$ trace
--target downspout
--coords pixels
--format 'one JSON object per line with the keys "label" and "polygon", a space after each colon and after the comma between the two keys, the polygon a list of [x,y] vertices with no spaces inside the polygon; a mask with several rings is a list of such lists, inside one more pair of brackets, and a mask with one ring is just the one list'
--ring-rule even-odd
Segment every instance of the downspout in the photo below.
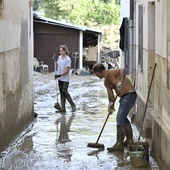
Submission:
{"label": "downspout", "polygon": [[132,57],[131,63],[132,67],[132,71],[133,75],[134,86],[135,86],[136,74],[136,56],[134,52],[135,49],[134,44],[134,0],[130,0],[130,27],[131,41],[131,46],[130,51],[131,51],[130,53]]}

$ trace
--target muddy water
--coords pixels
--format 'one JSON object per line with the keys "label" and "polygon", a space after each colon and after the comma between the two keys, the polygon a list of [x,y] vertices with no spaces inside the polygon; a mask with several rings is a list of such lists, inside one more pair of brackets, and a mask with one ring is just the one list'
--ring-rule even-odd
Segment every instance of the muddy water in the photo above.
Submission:
{"label": "muddy water", "polygon": [[[7,170],[134,170],[131,166],[130,159],[127,148],[122,152],[108,153],[107,150],[100,150],[93,148],[88,148],[87,143],[95,143],[105,120],[107,115],[107,96],[105,88],[103,86],[103,81],[93,76],[80,76],[72,75],[69,90],[70,93],[77,106],[77,110],[72,114],[70,106],[67,102],[66,105],[67,112],[64,114],[57,112],[53,106],[57,99],[56,82],[53,78],[53,74],[46,75],[35,75],[34,85],[35,95],[35,112],[38,113],[38,117],[27,127],[9,147],[9,148],[2,153],[0,159],[0,169]],[[116,124],[115,120],[116,114],[116,110],[109,118],[99,142],[105,145],[105,148],[112,146],[116,141]],[[159,170],[156,163],[150,156],[149,167],[137,168],[141,170],[151,170],[149,169]],[[116,108],[117,108],[119,104],[117,99]]]}

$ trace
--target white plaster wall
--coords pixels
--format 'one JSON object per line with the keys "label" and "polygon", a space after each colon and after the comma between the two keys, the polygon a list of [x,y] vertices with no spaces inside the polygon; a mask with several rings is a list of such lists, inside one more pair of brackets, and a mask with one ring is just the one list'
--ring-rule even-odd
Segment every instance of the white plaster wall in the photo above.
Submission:
{"label": "white plaster wall", "polygon": [[123,19],[125,17],[129,18],[130,16],[130,1],[128,0],[121,0],[121,19]]}
{"label": "white plaster wall", "polygon": [[[4,8],[0,10],[0,107],[0,145],[0,150],[5,147],[8,143],[4,142],[6,141],[10,142],[10,141],[33,116],[33,65],[32,67],[33,59],[33,46],[32,11],[32,7],[29,6],[29,0],[20,0],[16,1],[6,0],[4,2]],[[10,129],[11,127],[15,127],[15,129]]]}
{"label": "white plaster wall", "polygon": [[136,2],[135,17],[136,29],[135,44],[138,45],[138,23],[139,21],[138,22],[139,5],[143,5],[143,47],[144,49],[148,49],[148,3],[146,1],[148,0],[139,0],[137,1]]}
{"label": "white plaster wall", "polygon": [[[138,5],[143,4],[144,7],[143,16],[143,70],[138,69],[138,64],[136,64],[137,72],[137,91],[141,101],[136,104],[140,105],[143,101],[146,102],[146,99],[153,69],[152,65],[156,62],[157,64],[150,98],[149,99],[148,110],[147,108],[148,115],[153,115],[149,119],[152,123],[152,140],[154,152],[155,155],[158,155],[158,159],[160,159],[162,164],[166,167],[170,167],[169,160],[169,156],[166,156],[170,153],[166,143],[170,143],[169,137],[170,131],[169,125],[170,121],[170,88],[167,87],[168,68],[169,58],[169,54],[168,54],[170,47],[168,40],[170,40],[170,25],[170,21],[169,17],[170,13],[170,4],[169,0],[136,0],[135,3],[136,7],[135,12],[135,31],[136,29],[135,35],[136,55],[138,60]],[[151,10],[152,14],[148,12],[148,2],[155,2],[155,10]],[[149,23],[152,22],[152,17],[149,17],[155,13],[155,24],[154,26]],[[150,36],[153,30],[155,29],[155,33]],[[156,132],[158,131],[161,132],[161,133]],[[156,139],[161,139],[160,141]]]}
{"label": "white plaster wall", "polygon": [[[123,18],[127,17],[128,19],[130,16],[130,1],[128,0],[121,0],[121,24],[123,19]],[[125,68],[125,56],[124,52],[121,51],[120,54],[121,58],[120,56],[120,68]]]}
{"label": "white plaster wall", "polygon": [[169,14],[170,4],[168,7],[168,1],[166,0],[158,2],[157,1],[156,12],[156,37],[155,35],[156,41],[155,48],[155,52],[157,56],[156,59],[157,64],[158,62],[156,84],[156,90],[155,111],[158,113],[164,123],[164,125],[168,127],[170,122],[170,105],[167,103],[170,103],[170,90],[168,87],[167,89],[168,67],[168,61],[169,63],[168,54],[168,41],[167,43],[169,31],[170,27],[168,26],[169,20],[168,16]]}
{"label": "white plaster wall", "polygon": [[[155,105],[155,109],[159,111],[160,115],[165,115],[164,119],[168,118],[167,114],[166,114],[168,109],[167,106],[163,106],[166,102],[162,102],[162,106],[161,106],[160,105],[160,99],[162,99],[163,100],[166,96],[167,90],[166,86],[167,82],[167,66],[166,62],[167,54],[167,6],[167,0],[161,1],[155,1],[155,37],[154,35],[155,41],[155,48],[153,45],[150,49],[155,50],[155,54],[159,57],[156,57],[155,61],[150,59],[149,53],[151,52],[149,49],[149,39],[148,37],[151,32],[150,28],[148,27],[148,23],[151,18],[149,18],[148,9],[148,2],[152,2],[154,1],[143,0],[139,0],[141,1],[136,1],[135,18],[136,22],[135,23],[136,31],[135,36],[136,52],[137,60],[136,64],[137,72],[137,87],[138,93],[141,98],[145,103],[147,101],[146,100],[148,92],[148,85],[149,87],[151,77],[152,69],[150,69],[150,65],[148,65],[150,62],[153,63],[155,62],[158,63],[157,70],[159,70],[158,72],[156,81],[158,88],[155,93],[156,95]],[[143,68],[141,71],[138,65],[138,6],[141,5],[142,3],[144,8],[143,15]],[[162,109],[163,110],[160,110],[160,106]]]}
{"label": "white plaster wall", "polygon": [[[0,48],[0,52],[4,51],[8,51],[8,50],[20,47],[20,43],[21,27],[21,21],[23,20],[27,20],[29,24],[30,16],[29,0],[20,0],[16,1],[6,0],[4,2],[4,8],[2,11],[2,20],[0,20],[1,29],[0,34],[0,41],[1,45]],[[30,28],[29,25],[28,28]],[[31,40],[30,42],[32,43]],[[7,38],[8,37],[10,38]]]}
{"label": "white plaster wall", "polygon": [[[20,80],[20,58],[19,58],[21,51],[20,47],[25,45],[26,44],[21,44],[21,24],[24,20],[27,25],[26,31],[27,35],[24,37],[28,37],[26,47],[27,45],[28,50],[24,52],[24,55],[28,55],[29,60],[28,61],[28,69],[32,69],[32,45],[33,41],[31,29],[30,24],[30,14],[29,1],[25,0],[15,1],[6,0],[5,2],[4,0],[4,7],[2,17],[2,19],[0,19],[0,51],[1,55],[2,55],[0,59],[2,61],[0,62],[1,68],[1,73],[5,74],[6,82],[5,80],[5,85],[6,89],[7,89],[13,93],[14,91],[18,89],[18,85]],[[32,79],[32,72],[31,72],[27,75],[29,75],[28,79]],[[0,96],[2,96],[2,93],[0,93]],[[2,80],[1,82],[1,87],[2,85]],[[30,36],[29,32],[31,32]]]}
{"label": "white plaster wall", "polygon": [[[148,49],[148,4],[147,0],[145,0],[143,4],[143,47],[144,49]],[[145,57],[144,58],[145,60]]]}
{"label": "white plaster wall", "polygon": [[155,3],[151,2],[149,2],[148,5],[148,15],[147,13],[148,17],[148,48],[149,50],[153,50],[154,52],[155,48]]}
{"label": "white plaster wall", "polygon": [[[149,34],[148,30],[151,28],[148,28],[148,20],[150,19],[148,15],[148,2],[151,2],[147,0],[139,0],[135,2],[136,4],[135,14],[136,24],[136,28],[135,43],[137,47],[138,45],[138,6],[142,4],[143,6],[143,49],[144,47],[143,56],[143,68],[140,72],[140,68],[138,66],[138,57],[137,57],[136,68],[138,68],[138,74],[139,88],[141,95],[146,97],[148,89],[145,88],[148,83],[149,83],[146,75],[144,74],[147,74],[149,69],[148,66],[148,60],[149,43],[148,45],[149,40],[148,38]],[[167,0],[163,0],[165,1],[159,1],[161,2],[155,1],[156,10],[155,8],[155,37],[155,49],[152,45],[152,49],[154,49],[156,54],[157,54],[163,57],[167,57],[167,15],[166,17],[167,11],[167,7],[166,9],[167,4]],[[138,55],[138,49],[136,49],[136,56],[139,56]]]}
{"label": "white plaster wall", "polygon": [[[143,101],[146,101],[148,88],[147,89],[148,83],[148,78],[147,80],[148,72],[148,9],[147,11],[148,7],[146,0],[139,0],[135,2],[136,9],[135,10],[135,25],[136,29],[135,36],[135,42],[134,42],[137,47],[136,50],[136,57],[137,55],[136,62],[137,75],[136,78],[138,83],[137,84],[136,88],[138,92],[139,95]],[[142,5],[143,3],[143,68],[141,69],[138,64],[138,34],[139,36],[138,29],[138,21],[139,23],[138,17],[139,9],[139,5]]]}
{"label": "white plaster wall", "polygon": [[155,40],[156,41],[155,48],[155,53],[158,54],[158,55],[166,58],[167,56],[167,0],[162,0],[164,1],[155,1],[156,5],[156,23],[155,21],[156,28],[155,26],[156,30],[154,31],[156,31]]}

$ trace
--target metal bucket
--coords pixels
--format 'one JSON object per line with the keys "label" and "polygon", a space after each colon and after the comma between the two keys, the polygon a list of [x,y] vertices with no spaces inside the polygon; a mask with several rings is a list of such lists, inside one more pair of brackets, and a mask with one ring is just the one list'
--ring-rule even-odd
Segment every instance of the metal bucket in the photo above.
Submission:
{"label": "metal bucket", "polygon": [[129,145],[129,153],[130,157],[131,165],[133,168],[147,166],[149,165],[149,144],[146,142],[136,142],[138,143],[133,143]]}

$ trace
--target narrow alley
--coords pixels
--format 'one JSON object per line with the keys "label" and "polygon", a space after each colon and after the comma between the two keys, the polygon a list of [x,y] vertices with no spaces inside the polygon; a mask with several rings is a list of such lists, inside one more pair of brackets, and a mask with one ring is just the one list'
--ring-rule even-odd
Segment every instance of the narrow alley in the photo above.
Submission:
{"label": "narrow alley", "polygon": [[[106,148],[112,146],[116,141],[116,111],[110,116],[99,141],[105,145],[105,150],[100,150],[93,148],[88,148],[87,145],[90,142],[96,142],[99,134],[107,115],[107,107],[108,103],[106,91],[102,81],[93,75],[83,76],[71,75],[71,80],[69,88],[69,91],[77,107],[77,111],[71,112],[70,104],[66,103],[66,108],[67,112],[65,114],[57,112],[53,106],[57,99],[56,82],[53,73],[44,75],[36,74],[34,76],[34,83],[35,99],[34,103],[35,111],[38,115],[34,120],[2,154],[0,158],[0,170],[133,170],[131,165],[127,147],[123,154],[122,152],[108,153]],[[149,166],[136,169],[140,170],[159,170],[158,166],[151,156],[149,158]],[[135,127],[132,127],[137,140],[138,133]],[[117,98],[116,104],[116,108],[118,107],[119,103]]]}

